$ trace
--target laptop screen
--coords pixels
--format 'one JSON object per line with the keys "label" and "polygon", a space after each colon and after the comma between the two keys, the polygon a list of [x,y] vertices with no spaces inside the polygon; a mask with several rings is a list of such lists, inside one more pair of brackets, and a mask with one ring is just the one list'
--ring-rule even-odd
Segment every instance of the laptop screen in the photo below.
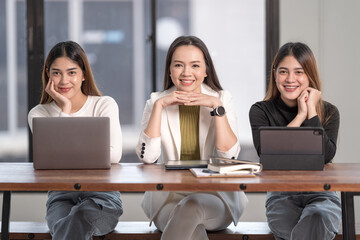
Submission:
{"label": "laptop screen", "polygon": [[110,121],[108,117],[43,117],[33,119],[33,160],[35,169],[101,169],[110,168]]}

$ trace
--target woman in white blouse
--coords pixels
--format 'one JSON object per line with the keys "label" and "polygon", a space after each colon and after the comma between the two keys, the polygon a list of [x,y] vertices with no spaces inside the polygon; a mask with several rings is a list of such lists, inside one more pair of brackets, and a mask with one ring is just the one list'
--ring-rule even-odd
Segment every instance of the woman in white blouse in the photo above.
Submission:
{"label": "woman in white blouse", "polygon": [[[46,59],[42,75],[43,89],[40,104],[36,106],[29,112],[28,117],[29,126],[32,130],[32,119],[35,117],[110,117],[110,150],[111,162],[115,163],[119,162],[122,154],[122,141],[118,107],[116,102],[110,97],[106,96],[102,96],[95,83],[91,69],[85,53],[81,46],[76,43],[71,41],[57,43],[50,51]],[[46,218],[53,240],[57,240],[61,239],[66,240],[91,240],[93,235],[104,235],[112,231],[116,226],[123,211],[119,192],[64,192],[52,191],[48,193]]]}

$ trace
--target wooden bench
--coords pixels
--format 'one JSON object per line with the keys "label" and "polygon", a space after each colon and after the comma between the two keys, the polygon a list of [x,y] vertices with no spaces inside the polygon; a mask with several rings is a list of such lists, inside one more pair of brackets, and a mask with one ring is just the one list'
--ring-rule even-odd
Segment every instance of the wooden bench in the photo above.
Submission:
{"label": "wooden bench", "polygon": [[[231,225],[225,230],[214,232],[209,232],[208,236],[210,240],[231,240],[235,239],[240,240],[273,240],[274,238],[266,222],[239,222],[237,226]],[[161,236],[161,232],[157,230],[155,226],[149,226],[149,222],[124,222],[120,221],[113,232],[104,236],[96,237],[92,238],[95,240],[138,240],[142,239],[151,240],[159,240]],[[14,221],[10,223],[10,239],[14,240],[37,239],[35,240],[44,239],[52,239],[50,234],[46,222],[18,222]],[[341,240],[342,236],[340,234],[335,237],[336,240]],[[360,225],[356,226],[357,233],[360,233]],[[360,234],[357,234],[356,240],[360,240]]]}

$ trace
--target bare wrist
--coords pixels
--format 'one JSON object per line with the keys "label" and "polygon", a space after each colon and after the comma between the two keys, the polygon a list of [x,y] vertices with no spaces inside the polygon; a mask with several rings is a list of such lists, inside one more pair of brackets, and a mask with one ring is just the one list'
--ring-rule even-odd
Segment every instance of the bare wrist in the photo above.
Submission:
{"label": "bare wrist", "polygon": [[316,116],[318,114],[316,112],[312,113],[308,112],[310,113],[308,114],[307,119],[310,119]]}
{"label": "bare wrist", "polygon": [[307,118],[310,119],[317,115],[317,113],[315,109],[309,109],[308,111]]}
{"label": "bare wrist", "polygon": [[62,112],[67,113],[65,114],[70,114],[71,112],[71,107],[65,106],[62,107]]}
{"label": "bare wrist", "polygon": [[159,99],[155,102],[154,107],[155,108],[161,108],[161,109],[165,107],[162,100],[160,99]]}
{"label": "bare wrist", "polygon": [[213,109],[217,108],[218,106],[222,106],[222,102],[218,99],[216,97],[216,102],[215,100],[212,106]]}
{"label": "bare wrist", "polygon": [[297,119],[300,124],[300,125],[306,120],[307,116],[307,114],[298,114],[295,118]]}

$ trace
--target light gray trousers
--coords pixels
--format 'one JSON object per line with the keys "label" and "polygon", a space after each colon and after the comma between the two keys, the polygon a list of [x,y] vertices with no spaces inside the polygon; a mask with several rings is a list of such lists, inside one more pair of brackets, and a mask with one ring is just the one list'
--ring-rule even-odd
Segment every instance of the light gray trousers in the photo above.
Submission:
{"label": "light gray trousers", "polygon": [[341,224],[341,204],[338,195],[334,192],[270,192],[267,194],[266,207],[266,214],[269,226],[274,235],[277,240],[283,239],[290,240],[330,240],[334,238]]}
{"label": "light gray trousers", "polygon": [[215,231],[224,229],[231,224],[232,218],[223,201],[216,195],[208,193],[193,193],[187,194],[177,193],[173,193],[172,198],[163,206],[158,214],[154,219],[155,226],[162,232],[161,240],[208,240],[207,234],[206,230]]}
{"label": "light gray trousers", "polygon": [[57,192],[53,191],[48,193],[46,220],[53,240],[91,240],[93,235],[102,236],[114,230],[123,211],[119,192]]}

